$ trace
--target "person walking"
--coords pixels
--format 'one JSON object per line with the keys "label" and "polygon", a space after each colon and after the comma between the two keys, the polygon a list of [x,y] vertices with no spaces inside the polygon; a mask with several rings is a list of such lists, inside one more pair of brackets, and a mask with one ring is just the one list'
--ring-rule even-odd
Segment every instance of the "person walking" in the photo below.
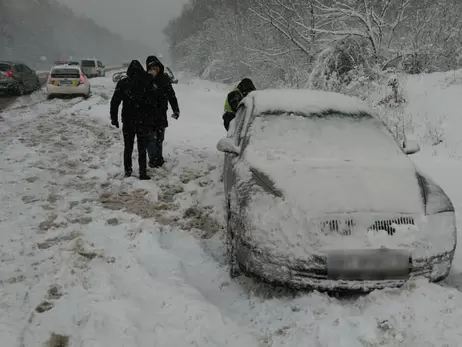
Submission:
{"label": "person walking", "polygon": [[152,83],[152,78],[146,72],[141,64],[138,60],[133,60],[130,64],[127,70],[127,77],[118,81],[110,105],[110,110],[111,124],[119,129],[118,112],[120,104],[123,103],[121,115],[123,125],[122,129],[124,140],[124,161],[125,177],[130,177],[132,174],[132,156],[135,138],[137,139],[139,171],[139,180],[149,180],[150,178],[147,173],[147,147],[153,133],[155,127],[154,118],[158,111],[158,107],[155,88]]}
{"label": "person walking", "polygon": [[161,167],[164,163],[163,150],[163,144],[165,137],[165,131],[168,126],[168,121],[167,112],[169,103],[173,113],[172,117],[175,119],[179,119],[180,112],[175,92],[172,85],[170,77],[164,72],[164,66],[156,56],[148,56],[146,60],[146,69],[153,77],[153,81],[158,90],[158,105],[159,103],[158,113],[155,117],[155,130],[148,144],[149,166],[153,168]]}
{"label": "person walking", "polygon": [[231,121],[235,118],[238,106],[242,99],[246,97],[251,91],[255,91],[256,89],[251,79],[247,78],[243,78],[236,88],[233,89],[227,96],[225,101],[223,119],[225,129],[228,131],[229,127]]}

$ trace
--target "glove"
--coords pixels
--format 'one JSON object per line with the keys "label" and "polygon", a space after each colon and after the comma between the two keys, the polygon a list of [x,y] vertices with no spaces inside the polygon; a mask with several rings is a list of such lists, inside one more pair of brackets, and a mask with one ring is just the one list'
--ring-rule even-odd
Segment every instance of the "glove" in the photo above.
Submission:
{"label": "glove", "polygon": [[172,118],[177,119],[178,119],[180,115],[179,112],[175,112],[172,114]]}
{"label": "glove", "polygon": [[116,121],[111,121],[111,125],[116,126],[114,127],[119,128],[119,123],[116,119]]}

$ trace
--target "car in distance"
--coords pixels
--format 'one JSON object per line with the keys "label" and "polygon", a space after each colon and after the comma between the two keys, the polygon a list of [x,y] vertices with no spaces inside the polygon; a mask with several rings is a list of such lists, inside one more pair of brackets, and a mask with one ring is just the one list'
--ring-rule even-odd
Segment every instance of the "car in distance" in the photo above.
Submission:
{"label": "car in distance", "polygon": [[60,96],[81,96],[85,98],[89,97],[91,93],[91,85],[79,66],[73,65],[59,65],[53,67],[49,73],[46,85],[47,94],[49,99]]}
{"label": "car in distance", "polygon": [[89,78],[94,77],[104,77],[106,73],[106,67],[100,60],[94,59],[85,59],[81,60],[80,65],[84,74]]}
{"label": "car in distance", "polygon": [[26,65],[20,62],[6,61],[0,61],[0,93],[20,95],[35,91],[41,88],[40,80],[36,73]]}
{"label": "car in distance", "polygon": [[225,153],[224,182],[227,216],[228,251],[230,258],[230,275],[236,276],[242,273],[257,277],[267,282],[299,289],[316,289],[322,291],[346,291],[366,292],[387,287],[399,287],[411,278],[424,277],[433,282],[443,280],[450,271],[456,246],[456,223],[454,206],[441,187],[414,165],[408,156],[419,151],[418,143],[410,140],[399,142],[380,119],[361,100],[336,93],[307,90],[266,90],[251,92],[240,104],[236,117],[231,123],[227,136],[218,142],[217,149]]}
{"label": "car in distance", "polygon": [[79,61],[67,60],[58,60],[54,62],[54,65],[80,65],[80,62]]}

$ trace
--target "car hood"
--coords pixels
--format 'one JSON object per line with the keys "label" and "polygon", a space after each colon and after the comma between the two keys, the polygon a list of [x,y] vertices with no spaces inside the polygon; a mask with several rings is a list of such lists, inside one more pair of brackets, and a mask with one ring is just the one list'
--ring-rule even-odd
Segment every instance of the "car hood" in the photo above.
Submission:
{"label": "car hood", "polygon": [[308,160],[296,161],[289,163],[285,162],[283,166],[270,161],[248,162],[255,176],[264,177],[258,184],[269,186],[276,195],[282,194],[284,198],[297,207],[309,213],[339,213],[360,212],[424,214],[424,204],[414,165],[407,157],[403,156],[392,161],[362,162],[343,160]]}

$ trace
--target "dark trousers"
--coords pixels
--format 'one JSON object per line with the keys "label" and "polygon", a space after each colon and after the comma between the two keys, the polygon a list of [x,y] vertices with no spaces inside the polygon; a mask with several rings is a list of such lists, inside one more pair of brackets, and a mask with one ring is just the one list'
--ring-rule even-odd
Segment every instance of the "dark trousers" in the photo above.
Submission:
{"label": "dark trousers", "polygon": [[138,155],[139,170],[140,174],[145,174],[147,170],[147,160],[146,156],[147,148],[148,143],[151,136],[151,132],[141,125],[128,123],[123,123],[124,151],[124,166],[125,172],[132,172],[132,156],[135,138],[137,139]]}
{"label": "dark trousers", "polygon": [[227,112],[225,113],[224,113],[222,117],[223,119],[224,126],[227,132],[229,130],[229,126],[231,121],[235,118],[235,114],[233,113]]}
{"label": "dark trousers", "polygon": [[147,150],[148,150],[149,159],[151,163],[158,163],[163,160],[163,143],[165,136],[165,128],[159,128],[161,129],[154,130],[151,134],[151,136],[149,141]]}

